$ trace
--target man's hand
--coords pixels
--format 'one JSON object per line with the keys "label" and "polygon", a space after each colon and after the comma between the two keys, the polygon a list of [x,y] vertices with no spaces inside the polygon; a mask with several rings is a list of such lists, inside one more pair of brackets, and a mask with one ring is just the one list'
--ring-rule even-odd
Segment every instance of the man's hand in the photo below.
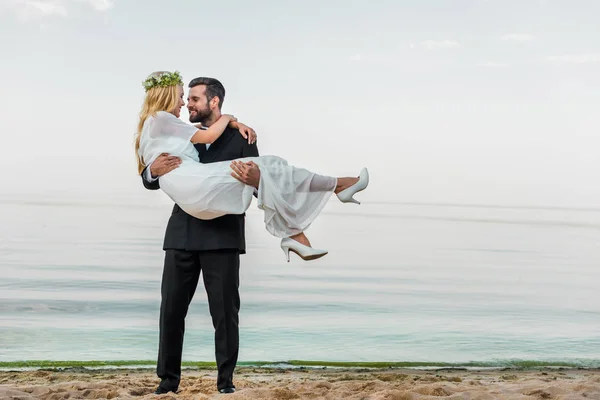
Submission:
{"label": "man's hand", "polygon": [[163,153],[157,157],[150,167],[150,171],[153,178],[157,178],[166,174],[177,168],[181,164],[181,160],[179,157],[171,156],[167,153]]}
{"label": "man's hand", "polygon": [[234,161],[230,164],[233,171],[231,175],[238,180],[243,183],[258,189],[260,180],[260,170],[258,166],[254,162],[250,162],[244,163],[240,161]]}

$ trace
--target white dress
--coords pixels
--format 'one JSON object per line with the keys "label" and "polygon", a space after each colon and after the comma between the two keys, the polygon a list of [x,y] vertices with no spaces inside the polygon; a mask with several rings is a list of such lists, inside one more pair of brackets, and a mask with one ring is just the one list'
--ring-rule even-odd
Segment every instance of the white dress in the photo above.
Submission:
{"label": "white dress", "polygon": [[[183,210],[190,215],[207,221],[227,214],[243,214],[249,207],[253,198],[254,188],[244,184],[232,177],[231,161],[218,162],[203,164],[199,162],[199,154],[190,140],[197,130],[194,126],[186,123],[170,113],[162,111],[153,116],[148,117],[143,126],[140,141],[139,154],[145,164],[149,165],[162,153],[168,153],[181,158],[182,162],[179,167],[159,178],[160,188]],[[318,175],[307,170],[288,165],[287,161],[277,156],[262,156],[237,159],[244,162],[252,161],[258,165],[261,173],[258,194],[258,207],[264,211],[264,219],[267,231],[277,237],[283,238],[305,231],[321,211],[331,196],[337,183],[336,178]]]}

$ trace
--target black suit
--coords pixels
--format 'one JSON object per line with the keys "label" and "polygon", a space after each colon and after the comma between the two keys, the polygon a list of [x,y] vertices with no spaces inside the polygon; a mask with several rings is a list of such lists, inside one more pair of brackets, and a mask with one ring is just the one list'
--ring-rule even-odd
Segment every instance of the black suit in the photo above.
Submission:
{"label": "black suit", "polygon": [[[176,391],[180,381],[185,316],[198,284],[201,270],[208,299],[210,313],[215,331],[215,352],[218,371],[217,384],[218,389],[234,386],[232,380],[238,356],[239,342],[238,316],[240,307],[239,288],[239,255],[245,253],[245,215],[227,215],[211,220],[200,220],[189,215],[175,205],[167,226],[163,247],[165,254],[161,293],[159,352],[157,366],[157,374],[161,379],[160,388]],[[207,163],[232,160],[238,158],[259,156],[256,144],[249,145],[237,130],[229,128],[206,150],[205,144],[195,145],[200,154],[200,163]],[[145,170],[142,177],[145,188],[152,190],[159,189],[159,181],[149,182],[145,179]]]}

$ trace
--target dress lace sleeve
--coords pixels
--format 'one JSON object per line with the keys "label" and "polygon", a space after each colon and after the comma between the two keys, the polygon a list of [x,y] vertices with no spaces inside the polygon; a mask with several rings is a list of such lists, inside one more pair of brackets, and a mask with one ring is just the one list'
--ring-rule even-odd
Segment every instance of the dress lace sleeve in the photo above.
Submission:
{"label": "dress lace sleeve", "polygon": [[172,114],[165,112],[161,112],[156,115],[157,126],[151,130],[150,135],[151,138],[158,138],[158,136],[166,136],[168,137],[182,139],[189,142],[193,136],[198,130],[196,127],[183,121]]}

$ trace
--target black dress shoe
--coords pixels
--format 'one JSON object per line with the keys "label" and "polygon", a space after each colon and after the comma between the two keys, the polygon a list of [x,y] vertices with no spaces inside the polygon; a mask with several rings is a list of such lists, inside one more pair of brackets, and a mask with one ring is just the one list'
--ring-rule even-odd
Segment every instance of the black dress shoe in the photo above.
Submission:
{"label": "black dress shoe", "polygon": [[176,390],[165,389],[159,386],[154,392],[154,394],[158,395],[165,394],[169,392],[177,393],[176,392]]}
{"label": "black dress shoe", "polygon": [[233,387],[228,387],[220,389],[219,388],[219,393],[226,394],[230,394],[235,392],[235,388]]}

